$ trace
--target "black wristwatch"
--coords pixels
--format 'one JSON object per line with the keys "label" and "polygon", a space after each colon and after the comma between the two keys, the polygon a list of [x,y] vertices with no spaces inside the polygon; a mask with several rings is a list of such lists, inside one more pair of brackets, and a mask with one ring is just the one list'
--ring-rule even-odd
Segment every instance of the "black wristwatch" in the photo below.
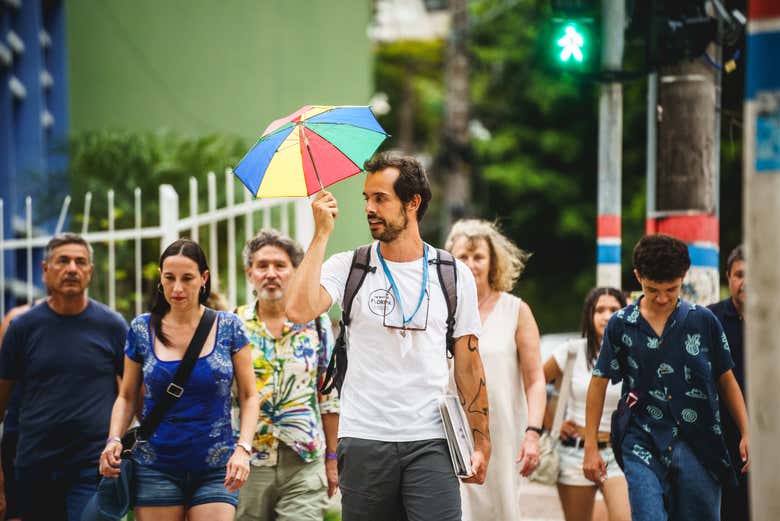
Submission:
{"label": "black wristwatch", "polygon": [[527,431],[525,432],[531,431],[535,432],[541,436],[544,432],[544,429],[539,427],[532,426],[528,426],[525,431]]}

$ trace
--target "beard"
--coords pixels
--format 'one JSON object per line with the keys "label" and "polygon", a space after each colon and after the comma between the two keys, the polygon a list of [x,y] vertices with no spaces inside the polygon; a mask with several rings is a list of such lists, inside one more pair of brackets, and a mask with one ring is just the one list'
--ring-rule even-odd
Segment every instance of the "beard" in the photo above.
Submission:
{"label": "beard", "polygon": [[280,300],[285,296],[283,291],[280,287],[272,288],[268,288],[264,287],[259,290],[258,297],[259,299],[265,301],[276,301]]}
{"label": "beard", "polygon": [[[402,210],[399,214],[400,222],[391,223],[384,219],[381,219],[383,226],[382,231],[377,231],[371,230],[371,234],[374,239],[387,243],[394,241],[408,226],[408,218]],[[368,219],[376,219],[377,215],[369,215]]]}

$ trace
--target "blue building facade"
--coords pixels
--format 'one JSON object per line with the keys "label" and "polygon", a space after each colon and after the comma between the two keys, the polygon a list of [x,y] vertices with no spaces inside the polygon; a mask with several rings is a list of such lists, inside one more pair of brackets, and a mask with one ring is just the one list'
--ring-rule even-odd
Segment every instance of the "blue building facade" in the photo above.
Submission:
{"label": "blue building facade", "polygon": [[[30,194],[34,200],[45,191],[51,195],[53,191],[66,195],[67,189],[60,174],[67,166],[66,142],[69,124],[68,118],[67,59],[65,24],[65,6],[63,0],[0,0],[0,197],[3,201],[4,238],[8,239],[25,236],[25,198]],[[6,293],[3,297],[7,307],[27,300],[19,283],[26,280],[26,251],[5,252]],[[37,252],[33,261],[35,282],[40,281],[41,252]],[[37,228],[54,229],[54,220],[49,218],[47,223],[39,219],[33,222]],[[53,188],[46,181],[56,181],[60,185]]]}

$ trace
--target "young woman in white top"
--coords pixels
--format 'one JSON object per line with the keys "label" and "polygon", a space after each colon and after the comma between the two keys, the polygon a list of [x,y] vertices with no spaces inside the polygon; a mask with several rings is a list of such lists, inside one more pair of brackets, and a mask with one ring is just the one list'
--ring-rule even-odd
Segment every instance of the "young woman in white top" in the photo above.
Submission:
{"label": "young woman in white top", "polygon": [[480,352],[486,378],[489,407],[489,424],[492,446],[492,453],[484,485],[461,484],[463,521],[519,520],[519,495],[520,475],[527,476],[539,465],[539,436],[546,398],[539,343],[539,331],[530,306],[510,293],[521,273],[528,256],[497,230],[490,221],[460,220],[453,226],[445,245],[450,252],[469,267],[475,279],[482,330],[480,337]]}
{"label": "young woman in white top", "polygon": [[[614,288],[602,287],[591,290],[584,302],[582,324],[582,340],[574,342],[576,352],[566,410],[560,433],[561,442],[558,446],[560,461],[560,471],[557,486],[566,521],[589,521],[594,520],[627,521],[631,518],[626,481],[614,458],[609,442],[611,414],[616,409],[620,396],[620,385],[612,385],[608,387],[598,438],[600,451],[608,467],[608,478],[597,487],[584,476],[582,468],[584,453],[584,435],[586,396],[592,370],[598,355],[607,322],[614,313],[626,305],[626,299],[620,291]],[[561,379],[566,363],[570,343],[565,343],[557,349],[544,365],[544,375],[548,383]],[[597,488],[602,492],[606,505],[606,513],[602,507],[594,509]]]}

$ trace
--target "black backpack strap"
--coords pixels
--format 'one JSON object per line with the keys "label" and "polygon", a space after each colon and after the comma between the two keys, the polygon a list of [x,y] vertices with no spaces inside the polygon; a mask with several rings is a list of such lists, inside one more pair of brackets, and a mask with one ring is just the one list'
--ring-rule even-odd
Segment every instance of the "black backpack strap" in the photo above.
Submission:
{"label": "black backpack strap", "polygon": [[156,430],[165,415],[182,395],[186,384],[208,336],[217,317],[217,313],[211,309],[207,308],[204,312],[178,369],[172,381],[167,388],[165,394],[160,397],[144,420],[139,430],[138,437],[144,440],[148,440]]}
{"label": "black backpack strap", "polygon": [[354,299],[369,272],[375,272],[377,268],[370,265],[371,249],[371,245],[365,245],[356,249],[354,252],[349,274],[345,286],[345,290],[342,302],[342,322],[348,326],[351,320],[351,310]]}
{"label": "black backpack strap", "polygon": [[318,339],[320,343],[320,344],[324,344],[325,340],[324,331],[322,325],[321,317],[319,316],[314,319],[314,323],[317,333]]}
{"label": "black backpack strap", "polygon": [[454,356],[454,345],[455,341],[453,337],[454,332],[455,318],[457,307],[457,268],[454,257],[447,251],[442,249],[437,249],[437,258],[428,262],[436,264],[440,285],[443,292],[447,307],[447,321],[446,342],[447,356],[451,358]]}
{"label": "black backpack strap", "polygon": [[354,299],[369,272],[375,272],[377,268],[370,265],[371,245],[366,245],[358,248],[354,251],[349,273],[345,286],[345,290],[342,300],[342,315],[339,325],[339,334],[334,345],[334,349],[320,390],[321,394],[329,394],[335,387],[340,393],[344,380],[348,363],[347,359],[345,331],[351,320],[351,310]]}

